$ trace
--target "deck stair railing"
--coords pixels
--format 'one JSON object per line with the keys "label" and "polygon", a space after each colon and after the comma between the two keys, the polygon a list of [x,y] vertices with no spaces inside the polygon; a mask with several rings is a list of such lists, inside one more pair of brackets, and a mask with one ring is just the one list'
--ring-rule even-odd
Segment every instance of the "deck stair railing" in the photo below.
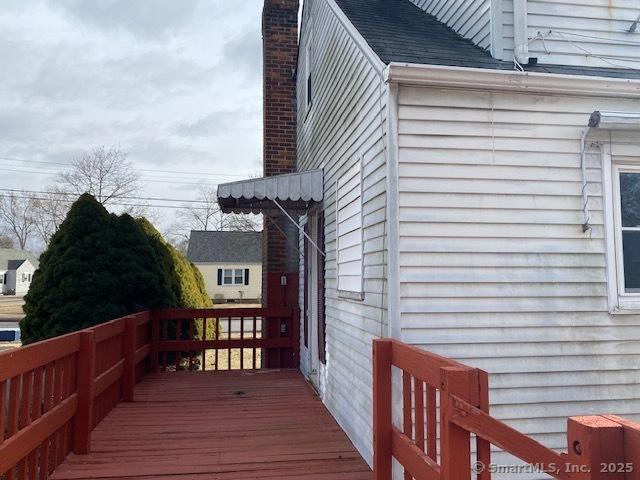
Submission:
{"label": "deck stair railing", "polygon": [[[283,358],[282,366],[287,366],[298,359],[297,310],[289,308],[258,309],[165,310],[147,311],[117,319],[88,329],[40,342],[0,354],[0,480],[46,479],[70,452],[85,454],[90,451],[92,429],[121,401],[133,402],[135,385],[146,373],[161,370],[192,370],[201,357],[200,369],[206,369],[207,352],[213,351],[214,369],[263,368],[261,353],[271,353],[270,367],[280,367],[276,359]],[[216,335],[194,334],[198,322],[206,324]],[[264,334],[278,330],[281,335],[277,338]],[[250,351],[253,357],[247,362],[243,356]],[[227,364],[217,362],[226,354]],[[171,327],[171,321],[182,324]],[[286,329],[281,325],[294,325]]]}
{"label": "deck stair railing", "polygon": [[[487,373],[391,339],[374,340],[373,350],[374,390],[373,426],[374,430],[374,480],[387,480],[392,478],[392,466],[394,457],[404,469],[404,480],[470,480],[473,474],[478,480],[490,480],[492,472],[500,473],[500,465],[491,465],[490,450],[491,444],[524,461],[531,473],[540,472],[554,478],[566,480],[640,480],[640,425],[618,417],[609,415],[574,417],[568,419],[567,453],[557,453],[489,415]],[[402,429],[394,424],[393,399],[394,371],[402,375]],[[471,449],[472,434],[477,440],[475,452]],[[513,479],[523,476],[507,469]]]}

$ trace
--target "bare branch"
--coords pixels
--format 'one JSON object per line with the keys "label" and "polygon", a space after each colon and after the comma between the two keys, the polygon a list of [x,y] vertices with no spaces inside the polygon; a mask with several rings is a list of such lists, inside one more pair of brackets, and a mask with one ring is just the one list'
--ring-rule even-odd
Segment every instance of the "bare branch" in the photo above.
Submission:
{"label": "bare branch", "polygon": [[90,193],[101,203],[105,205],[120,198],[136,194],[141,190],[140,177],[135,171],[131,162],[127,160],[127,155],[118,147],[107,148],[101,146],[83,154],[79,157],[72,160],[70,169],[60,174],[58,178],[58,188],[65,192],[80,195],[84,193]]}
{"label": "bare branch", "polygon": [[35,229],[35,223],[33,218],[34,204],[33,196],[25,192],[19,192],[19,194],[13,193],[0,198],[0,219],[15,239],[20,249],[24,250],[31,235]]}
{"label": "bare branch", "polygon": [[215,186],[205,186],[200,188],[197,200],[203,203],[185,206],[176,213],[177,220],[167,233],[169,239],[178,248],[183,248],[188,241],[191,230],[238,231],[259,231],[261,227],[261,222],[257,216],[253,215],[224,214],[218,205]]}
{"label": "bare branch", "polygon": [[48,189],[46,194],[41,194],[33,200],[34,204],[33,217],[35,229],[45,246],[48,245],[51,238],[65,218],[70,207],[73,197],[70,197],[57,186],[53,186]]}

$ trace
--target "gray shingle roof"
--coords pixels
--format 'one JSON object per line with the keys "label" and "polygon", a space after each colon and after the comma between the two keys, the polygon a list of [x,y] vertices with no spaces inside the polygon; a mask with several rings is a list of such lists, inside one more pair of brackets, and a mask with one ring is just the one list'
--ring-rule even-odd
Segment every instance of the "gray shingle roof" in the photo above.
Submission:
{"label": "gray shingle roof", "polygon": [[39,263],[35,255],[27,251],[12,249],[0,249],[0,270],[13,270],[19,267],[27,259],[37,268]]}
{"label": "gray shingle roof", "polygon": [[188,259],[194,263],[260,263],[262,259],[261,232],[210,231],[191,231],[187,254]]}
{"label": "gray shingle roof", "polygon": [[[395,62],[507,70],[513,70],[513,63],[494,59],[490,54],[419,8],[407,0],[335,0],[338,5],[382,61],[387,64]],[[540,64],[524,68],[528,71],[563,74],[597,76],[640,79],[640,70]]]}

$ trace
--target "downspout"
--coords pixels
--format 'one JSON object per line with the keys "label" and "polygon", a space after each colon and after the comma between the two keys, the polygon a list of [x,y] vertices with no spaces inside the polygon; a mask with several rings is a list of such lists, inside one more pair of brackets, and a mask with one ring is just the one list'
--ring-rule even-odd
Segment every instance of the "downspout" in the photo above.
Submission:
{"label": "downspout", "polygon": [[514,20],[514,57],[516,62],[521,65],[529,64],[528,33],[527,4],[527,0],[513,0]]}

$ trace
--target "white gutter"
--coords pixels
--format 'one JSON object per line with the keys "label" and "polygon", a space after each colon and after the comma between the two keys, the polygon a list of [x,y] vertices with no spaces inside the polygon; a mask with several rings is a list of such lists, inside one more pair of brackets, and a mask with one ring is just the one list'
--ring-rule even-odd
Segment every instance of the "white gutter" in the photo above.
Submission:
{"label": "white gutter", "polygon": [[514,55],[515,59],[518,63],[523,65],[529,63],[528,34],[527,4],[527,0],[513,0],[514,20]]}
{"label": "white gutter", "polygon": [[390,63],[385,70],[385,81],[407,85],[473,89],[535,93],[635,98],[640,98],[640,79],[630,79],[531,72],[524,72],[512,70],[501,70],[399,63]]}

